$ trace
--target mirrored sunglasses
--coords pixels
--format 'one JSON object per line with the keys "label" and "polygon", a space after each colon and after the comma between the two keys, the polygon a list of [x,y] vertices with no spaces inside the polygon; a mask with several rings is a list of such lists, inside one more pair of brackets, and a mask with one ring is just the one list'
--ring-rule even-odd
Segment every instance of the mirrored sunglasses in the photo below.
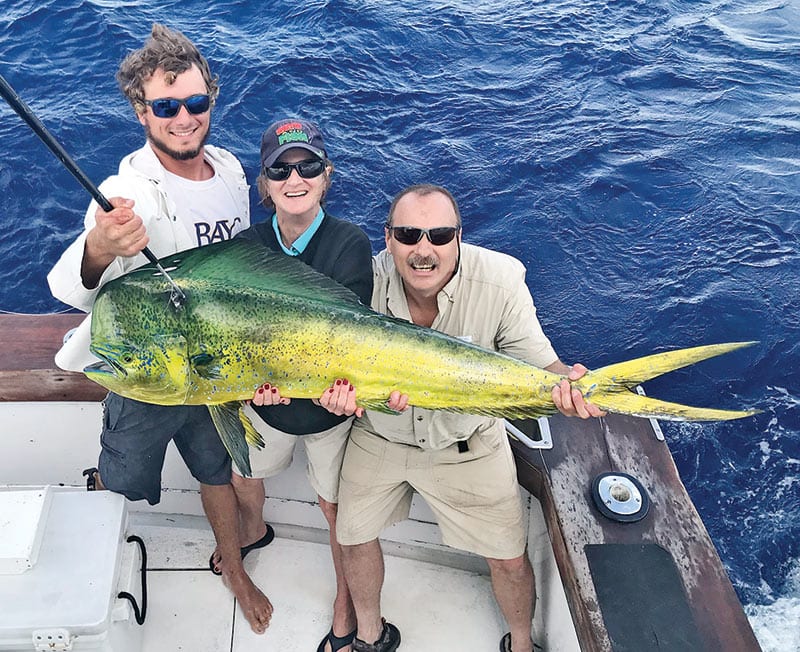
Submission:
{"label": "mirrored sunglasses", "polygon": [[460,227],[439,227],[428,229],[414,227],[398,226],[385,226],[397,241],[405,245],[412,245],[418,243],[422,238],[424,234],[427,238],[433,246],[441,246],[450,243],[454,238]]}
{"label": "mirrored sunglasses", "polygon": [[142,100],[145,104],[150,106],[154,115],[160,118],[171,118],[177,115],[181,106],[185,106],[188,112],[193,115],[198,115],[207,112],[210,107],[210,96],[207,94],[197,94],[183,99],[167,98],[162,98],[151,100]]}
{"label": "mirrored sunglasses", "polygon": [[296,163],[276,163],[264,169],[265,174],[270,180],[277,181],[282,181],[288,179],[293,169],[296,170],[299,176],[305,179],[315,178],[321,174],[325,168],[325,161],[321,159],[310,159],[312,160],[303,161]]}

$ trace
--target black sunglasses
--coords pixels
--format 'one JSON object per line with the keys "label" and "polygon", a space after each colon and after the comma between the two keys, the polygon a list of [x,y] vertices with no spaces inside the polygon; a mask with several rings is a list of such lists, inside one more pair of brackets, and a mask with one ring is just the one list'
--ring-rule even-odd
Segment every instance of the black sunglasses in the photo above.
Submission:
{"label": "black sunglasses", "polygon": [[412,245],[418,243],[422,238],[424,234],[427,238],[433,246],[441,246],[450,243],[454,238],[460,227],[439,227],[428,229],[414,227],[398,226],[400,227],[386,225],[386,227],[393,235],[396,240],[402,244],[407,245]]}
{"label": "black sunglasses", "polygon": [[293,169],[297,171],[298,175],[302,178],[307,179],[314,178],[322,174],[325,168],[325,161],[321,159],[314,159],[295,163],[276,163],[263,169],[269,179],[275,181],[282,181],[288,179]]}
{"label": "black sunglasses", "polygon": [[150,106],[154,115],[160,118],[171,118],[177,115],[181,106],[185,106],[188,112],[193,115],[198,115],[207,112],[210,107],[210,96],[207,94],[197,94],[183,99],[167,98],[163,98],[151,100],[142,100],[145,104]]}

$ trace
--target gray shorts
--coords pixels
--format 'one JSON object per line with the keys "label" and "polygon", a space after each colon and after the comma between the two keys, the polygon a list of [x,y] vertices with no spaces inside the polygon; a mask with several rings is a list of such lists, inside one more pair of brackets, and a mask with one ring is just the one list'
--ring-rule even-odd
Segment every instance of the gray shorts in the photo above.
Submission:
{"label": "gray shorts", "polygon": [[124,495],[131,501],[146,499],[152,506],[160,502],[161,474],[168,443],[172,439],[195,480],[203,484],[224,485],[231,481],[231,460],[221,441],[206,406],[163,406],[144,403],[109,393],[103,404],[103,430],[101,436],[101,450],[98,466],[103,483],[107,489]]}

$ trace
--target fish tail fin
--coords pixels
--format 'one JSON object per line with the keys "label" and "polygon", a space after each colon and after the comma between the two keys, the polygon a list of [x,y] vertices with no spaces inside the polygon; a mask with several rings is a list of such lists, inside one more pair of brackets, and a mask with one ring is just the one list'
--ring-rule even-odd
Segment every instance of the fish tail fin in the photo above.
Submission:
{"label": "fish tail fin", "polygon": [[745,410],[737,411],[702,408],[667,402],[640,395],[630,390],[640,383],[666,373],[718,355],[749,346],[757,342],[737,342],[694,347],[655,354],[611,365],[590,372],[572,384],[581,390],[588,401],[604,410],[616,413],[642,417],[681,421],[685,420],[704,421],[737,419],[757,414],[760,410]]}
{"label": "fish tail fin", "polygon": [[696,407],[664,401],[640,395],[634,392],[625,390],[612,392],[599,392],[591,396],[588,400],[604,410],[627,415],[676,421],[714,421],[739,419],[757,414],[761,410],[725,410]]}
{"label": "fish tail fin", "polygon": [[756,344],[756,341],[748,341],[701,346],[658,353],[611,365],[598,369],[596,373],[602,373],[614,382],[631,388],[641,383],[671,371],[679,369],[701,361]]}

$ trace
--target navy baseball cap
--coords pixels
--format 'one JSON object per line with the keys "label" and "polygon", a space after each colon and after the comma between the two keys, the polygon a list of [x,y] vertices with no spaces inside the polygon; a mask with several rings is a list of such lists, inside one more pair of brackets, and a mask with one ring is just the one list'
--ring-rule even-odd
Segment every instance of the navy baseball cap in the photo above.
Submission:
{"label": "navy baseball cap", "polygon": [[324,159],[326,155],[323,138],[318,128],[312,123],[298,119],[284,119],[271,124],[263,133],[261,141],[261,163],[262,169],[271,166],[286,151],[293,148],[301,148],[309,151],[319,158]]}

